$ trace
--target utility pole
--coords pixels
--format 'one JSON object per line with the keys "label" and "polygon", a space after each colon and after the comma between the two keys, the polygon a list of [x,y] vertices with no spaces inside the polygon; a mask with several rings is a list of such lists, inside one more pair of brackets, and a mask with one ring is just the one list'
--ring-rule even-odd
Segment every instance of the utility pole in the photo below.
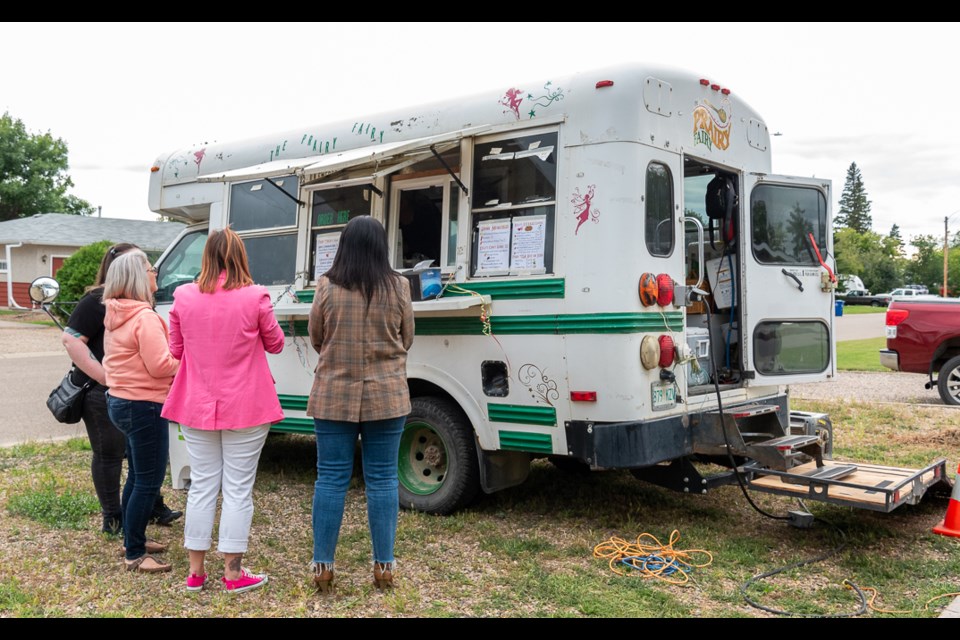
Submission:
{"label": "utility pole", "polygon": [[944,233],[944,246],[943,253],[944,257],[943,274],[943,291],[942,293],[943,297],[948,297],[947,276],[948,278],[948,216],[945,216],[944,221],[945,230]]}

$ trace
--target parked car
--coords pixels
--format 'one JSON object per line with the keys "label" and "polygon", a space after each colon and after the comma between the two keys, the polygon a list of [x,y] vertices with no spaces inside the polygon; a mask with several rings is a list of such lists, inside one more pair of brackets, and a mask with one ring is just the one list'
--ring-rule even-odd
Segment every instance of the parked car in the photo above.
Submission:
{"label": "parked car", "polygon": [[888,293],[877,294],[877,297],[887,300],[886,301],[888,305],[891,300],[900,299],[916,299],[920,298],[925,299],[935,299],[939,297],[922,291],[923,290],[907,287],[902,287],[894,289]]}
{"label": "parked car", "polygon": [[[892,300],[886,313],[886,349],[879,352],[881,365],[896,371],[925,373],[930,377],[924,387],[929,389],[936,386],[945,404],[960,405],[960,299],[929,296],[916,296],[912,299],[901,298]],[[932,378],[937,371],[937,379]]]}
{"label": "parked car", "polygon": [[845,305],[868,305],[876,307],[886,306],[889,301],[889,297],[884,294],[877,296],[872,295],[869,291],[860,289],[852,289],[843,294],[837,294],[835,299],[843,301]]}

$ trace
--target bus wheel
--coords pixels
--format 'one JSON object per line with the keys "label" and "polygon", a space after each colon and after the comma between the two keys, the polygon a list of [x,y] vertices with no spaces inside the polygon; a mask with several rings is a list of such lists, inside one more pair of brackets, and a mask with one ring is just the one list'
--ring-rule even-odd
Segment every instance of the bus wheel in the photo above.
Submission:
{"label": "bus wheel", "polygon": [[941,368],[938,374],[938,389],[943,402],[948,405],[960,405],[960,356],[955,356],[946,362]]}
{"label": "bus wheel", "polygon": [[446,515],[468,505],[480,491],[479,469],[473,428],[460,408],[450,400],[436,397],[420,397],[412,399],[412,408],[401,437],[398,466],[400,506],[433,514]]}

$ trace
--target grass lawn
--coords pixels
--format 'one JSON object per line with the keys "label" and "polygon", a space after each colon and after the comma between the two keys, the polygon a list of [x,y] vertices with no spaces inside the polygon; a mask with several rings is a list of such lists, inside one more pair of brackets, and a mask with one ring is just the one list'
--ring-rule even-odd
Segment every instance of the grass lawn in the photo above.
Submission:
{"label": "grass lawn", "polygon": [[879,351],[886,347],[886,339],[881,337],[867,339],[843,341],[837,343],[837,365],[839,370],[889,372],[890,370],[880,364]]}

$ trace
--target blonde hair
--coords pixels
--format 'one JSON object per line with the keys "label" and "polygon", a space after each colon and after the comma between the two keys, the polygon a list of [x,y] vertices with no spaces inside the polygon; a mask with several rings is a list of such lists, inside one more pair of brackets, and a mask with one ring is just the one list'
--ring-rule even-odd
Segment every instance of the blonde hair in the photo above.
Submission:
{"label": "blonde hair", "polygon": [[116,257],[108,268],[104,285],[103,299],[123,298],[148,302],[152,301],[148,272],[152,265],[144,252],[139,249],[131,249]]}

